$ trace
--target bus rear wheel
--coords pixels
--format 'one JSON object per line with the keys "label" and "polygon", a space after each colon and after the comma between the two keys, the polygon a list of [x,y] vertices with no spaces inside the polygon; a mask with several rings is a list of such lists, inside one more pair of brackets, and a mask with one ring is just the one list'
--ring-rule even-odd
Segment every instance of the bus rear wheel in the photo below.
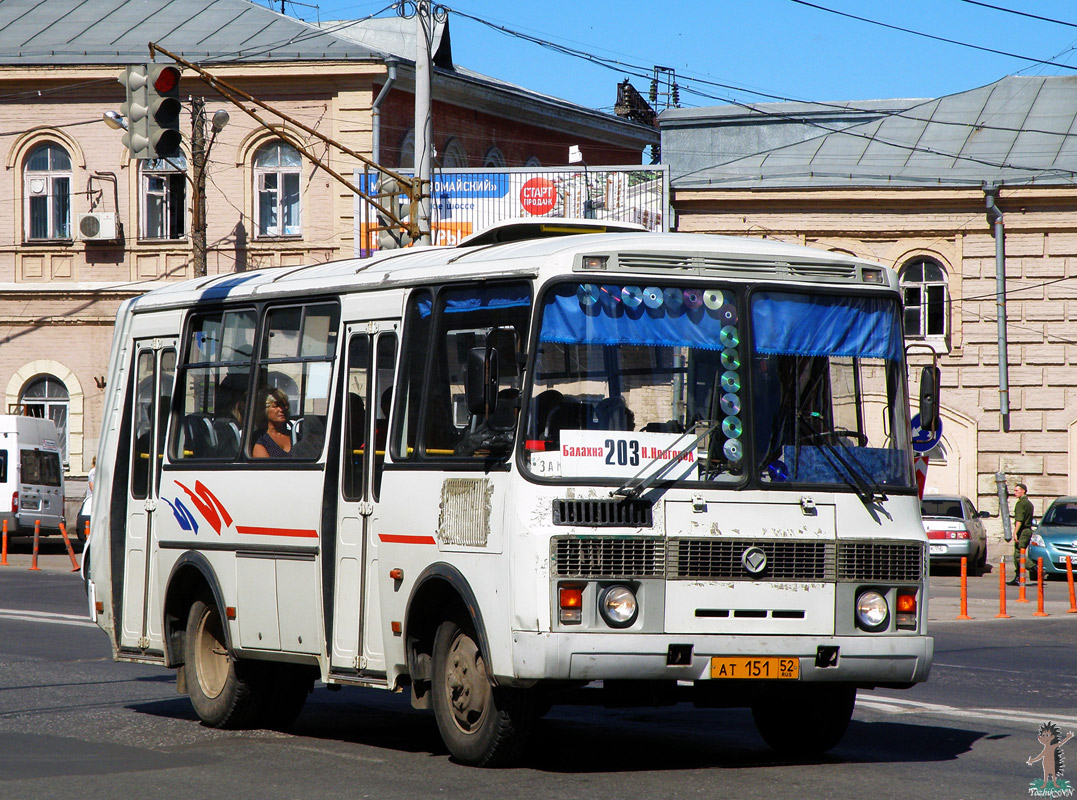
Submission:
{"label": "bus rear wheel", "polygon": [[188,691],[193,707],[203,724],[216,728],[241,728],[249,726],[259,711],[265,681],[261,679],[255,665],[237,661],[228,652],[221,614],[212,600],[198,599],[192,605],[188,615],[185,646],[185,666]]}
{"label": "bus rear wheel", "polygon": [[442,623],[436,632],[433,649],[432,702],[441,737],[452,755],[465,764],[490,767],[507,765],[518,758],[527,742],[536,718],[534,691],[492,686],[480,648],[469,625],[451,620]]}
{"label": "bus rear wheel", "polygon": [[753,718],[762,737],[773,750],[785,756],[818,756],[835,747],[845,734],[855,706],[856,687],[839,684],[803,684],[795,686],[775,686],[767,688],[765,697],[752,705]]}

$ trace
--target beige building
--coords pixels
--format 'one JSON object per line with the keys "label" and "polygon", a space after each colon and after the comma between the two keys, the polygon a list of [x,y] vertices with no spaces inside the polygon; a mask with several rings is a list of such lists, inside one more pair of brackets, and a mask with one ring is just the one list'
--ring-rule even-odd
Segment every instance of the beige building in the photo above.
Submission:
{"label": "beige building", "polygon": [[[50,415],[61,427],[70,478],[87,474],[101,425],[103,385],[117,304],[164,282],[195,277],[191,230],[192,170],[190,98],[205,98],[207,118],[226,108],[232,119],[217,134],[207,125],[206,205],[209,277],[349,257],[355,254],[355,194],[299,153],[293,142],[310,148],[329,167],[349,177],[359,163],[276,116],[259,111],[268,128],[225,101],[189,70],[181,80],[183,153],[179,159],[131,161],[118,131],[102,123],[103,112],[119,109],[125,93],[117,78],[125,65],[146,63],[151,40],[312,128],[388,166],[410,165],[414,144],[414,22],[397,18],[310,26],[244,0],[51,0],[47,3],[0,3],[0,146],[6,175],[0,186],[0,378],[6,412]],[[581,146],[593,164],[639,164],[641,151],[658,138],[654,129],[545,96],[455,67],[445,25],[441,25],[431,45],[435,167],[564,165],[570,143]],[[82,495],[77,480],[69,495]]]}
{"label": "beige building", "polygon": [[[925,364],[934,350],[942,370],[943,438],[930,459],[927,489],[965,494],[982,510],[999,513],[996,472],[1004,473],[1009,484],[1026,481],[1039,514],[1055,496],[1077,492],[1077,77],[1011,77],[981,88],[937,100],[902,100],[831,104],[769,104],[666,111],[660,117],[663,159],[671,166],[672,199],[678,230],[776,238],[873,259],[899,271],[905,299],[905,333],[914,364]],[[1002,392],[996,289],[1004,289],[1008,392]],[[996,257],[996,231],[1002,235],[1001,266]],[[1002,529],[997,516],[988,525],[997,536]],[[1000,265],[1005,272],[1001,285],[995,278]],[[910,378],[915,393],[918,369]]]}

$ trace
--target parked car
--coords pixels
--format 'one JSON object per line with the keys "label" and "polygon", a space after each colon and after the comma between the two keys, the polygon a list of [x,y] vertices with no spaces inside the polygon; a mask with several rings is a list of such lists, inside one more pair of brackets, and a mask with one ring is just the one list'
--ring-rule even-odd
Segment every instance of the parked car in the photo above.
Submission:
{"label": "parked car", "polygon": [[979,512],[967,497],[956,495],[926,495],[921,502],[921,512],[924,526],[929,542],[929,558],[931,564],[948,564],[959,565],[962,557],[967,558],[969,574],[981,575],[986,571],[987,559],[987,540],[986,531],[981,520],[990,516],[989,512]]}
{"label": "parked car", "polygon": [[1077,567],[1077,496],[1067,496],[1055,500],[1043,515],[1031,538],[1026,557],[1026,563],[1029,575],[1035,576],[1037,571],[1037,559],[1042,558],[1045,576],[1053,574],[1066,575],[1066,556],[1071,557]]}

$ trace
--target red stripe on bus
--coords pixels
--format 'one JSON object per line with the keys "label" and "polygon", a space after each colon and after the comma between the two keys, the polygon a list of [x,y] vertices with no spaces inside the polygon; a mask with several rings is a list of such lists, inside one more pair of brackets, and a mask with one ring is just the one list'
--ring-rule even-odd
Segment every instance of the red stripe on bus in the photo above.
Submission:
{"label": "red stripe on bus", "polygon": [[316,530],[310,529],[295,529],[245,526],[237,526],[236,531],[241,534],[310,538],[317,538],[318,534]]}
{"label": "red stripe on bus", "polygon": [[436,544],[436,540],[431,536],[398,535],[394,534],[379,534],[379,538],[383,542],[413,544]]}

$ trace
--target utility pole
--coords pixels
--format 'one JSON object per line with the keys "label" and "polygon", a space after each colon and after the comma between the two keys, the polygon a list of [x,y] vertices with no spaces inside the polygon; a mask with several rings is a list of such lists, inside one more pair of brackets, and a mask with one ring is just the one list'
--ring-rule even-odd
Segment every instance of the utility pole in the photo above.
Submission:
{"label": "utility pole", "polygon": [[192,234],[194,278],[203,277],[207,275],[206,232],[206,220],[205,169],[206,163],[205,140],[205,99],[191,97],[192,123],[191,149],[194,175],[192,205]]}
{"label": "utility pole", "polygon": [[[431,57],[431,48],[435,23],[445,19],[447,12],[443,5],[432,6],[430,0],[415,0],[416,47],[415,62],[415,149],[414,162],[417,176],[420,181],[420,195],[417,205],[419,236],[416,245],[431,245],[430,199],[432,180],[433,136],[432,132]],[[404,12],[404,3],[399,9]]]}

